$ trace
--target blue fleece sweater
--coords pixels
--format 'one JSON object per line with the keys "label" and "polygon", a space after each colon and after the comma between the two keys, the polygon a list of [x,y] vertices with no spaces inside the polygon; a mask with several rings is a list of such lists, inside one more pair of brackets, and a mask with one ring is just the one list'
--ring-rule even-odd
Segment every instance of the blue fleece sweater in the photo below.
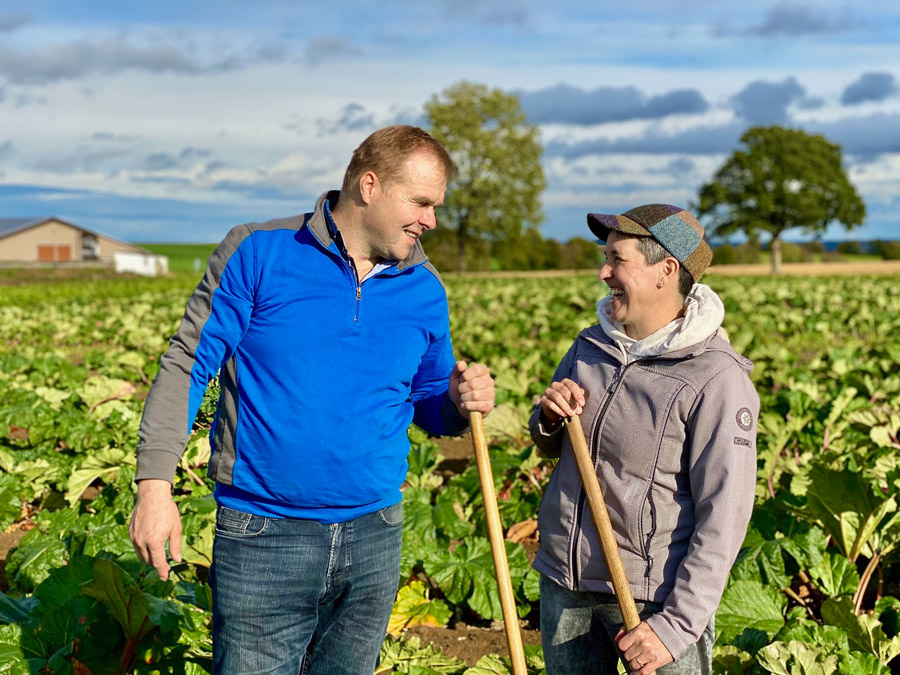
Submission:
{"label": "blue fleece sweater", "polygon": [[183,321],[161,361],[161,371],[148,396],[140,431],[137,479],[160,478],[171,480],[209,381],[220,371],[221,393],[211,435],[213,451],[208,474],[217,482],[216,497],[219,504],[264,516],[306,518],[328,523],[344,521],[398,502],[407,467],[409,445],[406,431],[411,421],[433,434],[459,433],[466,424],[447,397],[447,380],[454,364],[446,295],[439,278],[417,244],[407,259],[357,283],[356,275],[329,234],[325,199],[335,206],[338,192],[322,196],[312,214],[234,228],[211,256],[206,275],[190,298]]}

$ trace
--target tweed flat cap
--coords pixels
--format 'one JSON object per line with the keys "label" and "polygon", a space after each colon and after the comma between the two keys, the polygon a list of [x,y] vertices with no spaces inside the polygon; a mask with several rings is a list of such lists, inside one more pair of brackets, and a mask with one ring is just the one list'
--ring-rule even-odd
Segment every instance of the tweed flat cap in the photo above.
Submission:
{"label": "tweed flat cap", "polygon": [[637,207],[619,215],[597,214],[587,214],[587,222],[592,232],[601,240],[605,242],[612,230],[639,237],[652,237],[679,261],[696,283],[712,261],[712,250],[704,238],[704,229],[697,219],[689,212],[677,206],[661,204],[650,204]]}

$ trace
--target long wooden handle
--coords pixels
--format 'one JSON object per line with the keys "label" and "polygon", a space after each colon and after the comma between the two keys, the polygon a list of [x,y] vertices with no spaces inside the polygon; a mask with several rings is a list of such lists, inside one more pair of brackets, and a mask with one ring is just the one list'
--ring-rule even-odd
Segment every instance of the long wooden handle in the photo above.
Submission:
{"label": "long wooden handle", "polygon": [[474,447],[485,511],[488,532],[496,574],[508,646],[514,675],[526,675],[526,666],[505,546],[503,532],[494,487],[493,477],[481,413],[473,411],[470,415],[470,422]]}
{"label": "long wooden handle", "polygon": [[627,632],[641,623],[626,575],[594,465],[587,444],[579,417],[575,415],[566,422],[567,429],[598,534],[606,563],[611,575],[612,584]]}

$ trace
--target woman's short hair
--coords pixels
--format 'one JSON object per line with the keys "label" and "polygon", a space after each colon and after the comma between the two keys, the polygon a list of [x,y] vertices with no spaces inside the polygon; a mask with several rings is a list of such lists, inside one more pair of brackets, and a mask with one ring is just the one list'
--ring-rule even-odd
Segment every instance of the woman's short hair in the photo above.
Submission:
{"label": "woman's short hair", "polygon": [[[643,254],[648,265],[654,265],[664,260],[668,257],[674,257],[661,244],[651,237],[647,236],[634,237],[637,241],[638,248]],[[678,290],[682,297],[686,298],[690,293],[694,283],[694,280],[684,267],[679,262],[678,279]]]}

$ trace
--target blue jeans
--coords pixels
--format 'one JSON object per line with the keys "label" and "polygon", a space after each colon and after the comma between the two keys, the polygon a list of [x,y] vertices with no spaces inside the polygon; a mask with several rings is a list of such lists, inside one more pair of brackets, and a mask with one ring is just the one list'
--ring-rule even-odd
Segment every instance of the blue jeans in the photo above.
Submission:
{"label": "blue jeans", "polygon": [[[569,591],[542,575],[540,579],[540,624],[546,670],[548,675],[617,675],[617,662],[621,657],[613,638],[624,624],[616,599],[612,594]],[[657,675],[710,675],[712,671],[712,648],[714,641],[714,619],[711,619],[698,642],[687,650],[678,660],[657,669]],[[637,608],[642,621],[662,609],[662,603],[636,602]]]}
{"label": "blue jeans", "polygon": [[331,525],[309,520],[266,518],[223,507],[218,508],[210,581],[213,591],[213,662],[215,674],[240,675],[373,675],[398,586],[403,508],[398,504],[346,522]]}

